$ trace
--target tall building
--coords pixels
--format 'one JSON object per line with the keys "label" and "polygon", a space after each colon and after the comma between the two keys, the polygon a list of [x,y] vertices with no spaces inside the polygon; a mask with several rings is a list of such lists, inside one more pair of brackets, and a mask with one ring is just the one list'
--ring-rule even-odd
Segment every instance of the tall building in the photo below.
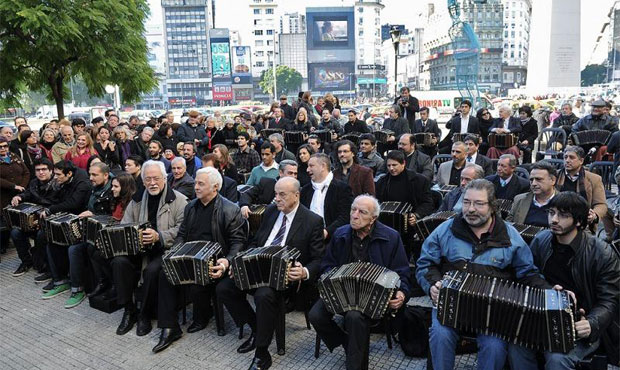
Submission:
{"label": "tall building", "polygon": [[553,88],[579,87],[581,82],[580,71],[580,0],[533,0],[532,12],[531,34],[536,36],[531,41],[532,47],[528,56],[528,63],[529,67],[526,86],[529,91],[537,92],[546,91]]}
{"label": "tall building", "polygon": [[308,75],[307,68],[306,33],[284,33],[279,35],[279,57],[280,59],[279,64],[293,68],[299,72],[302,76],[307,88],[307,81]]}
{"label": "tall building", "polygon": [[503,26],[504,24],[503,37],[503,46],[502,89],[505,91],[510,88],[514,88],[525,85],[526,81],[528,56],[530,40],[530,29],[532,6],[531,0],[502,0],[504,11]]}
{"label": "tall building", "polygon": [[382,62],[381,53],[381,10],[385,7],[380,0],[360,0],[355,2],[355,24],[356,44],[356,58],[357,90],[360,95],[373,98],[380,95],[381,91],[385,89],[385,67]]}
{"label": "tall building", "polygon": [[167,91],[166,86],[166,51],[162,24],[154,24],[145,25],[145,37],[148,49],[147,53],[147,57],[149,64],[154,71],[155,78],[158,80],[158,87],[150,93],[142,95],[140,109],[157,108],[163,108]]}
{"label": "tall building", "polygon": [[306,34],[306,24],[305,15],[297,12],[292,13],[284,13],[280,18],[280,33],[289,34],[293,34],[297,33]]}
{"label": "tall building", "polygon": [[610,19],[609,38],[609,46],[607,66],[607,81],[616,83],[620,82],[620,1],[615,1],[612,10]]}
{"label": "tall building", "polygon": [[279,20],[277,9],[278,5],[276,0],[251,0],[250,5],[252,24],[251,26],[253,31],[251,46],[253,51],[252,60],[253,65],[252,72],[254,77],[259,77],[264,70],[273,66],[274,61],[277,56],[275,52],[276,48],[275,42],[277,38],[276,34],[279,30]]}
{"label": "tall building", "polygon": [[168,101],[170,107],[179,107],[195,105],[204,105],[212,98],[211,91],[211,65],[208,38],[208,29],[212,28],[211,13],[211,0],[161,0],[164,23],[164,35],[167,66],[166,70]]}
{"label": "tall building", "polygon": [[[503,52],[502,48],[503,32],[503,8],[500,0],[488,0],[484,3],[467,0],[459,0],[461,15],[461,20],[471,25],[480,42],[480,51],[478,85],[481,92],[498,93],[501,87],[502,77],[501,73]],[[424,47],[428,50],[428,57],[425,61],[430,73],[430,89],[435,90],[457,90],[456,75],[456,64],[452,42],[448,33],[452,22],[446,7],[439,7],[430,12],[426,22]]]}

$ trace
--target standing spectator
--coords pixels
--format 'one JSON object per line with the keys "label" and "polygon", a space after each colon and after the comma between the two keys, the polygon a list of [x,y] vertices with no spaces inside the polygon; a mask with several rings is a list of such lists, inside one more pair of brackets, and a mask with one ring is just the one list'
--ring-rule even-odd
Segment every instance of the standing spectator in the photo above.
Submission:
{"label": "standing spectator", "polygon": [[318,114],[321,114],[323,110],[324,104],[324,98],[322,97],[318,97],[317,102],[318,103],[314,106]]}
{"label": "standing spectator", "polygon": [[76,142],[67,153],[64,159],[70,161],[74,163],[76,167],[83,169],[88,171],[87,165],[90,157],[98,154],[94,148],[92,139],[90,135],[84,133],[77,136]]}
{"label": "standing spectator", "polygon": [[273,117],[270,122],[269,124],[269,128],[274,129],[282,129],[286,130],[291,122],[291,121],[283,117],[283,115],[282,110],[278,107],[279,108],[274,108],[273,113]]}
{"label": "standing spectator", "polygon": [[406,87],[402,87],[400,91],[401,95],[395,98],[394,104],[397,104],[401,107],[402,115],[408,122],[410,130],[412,133],[415,120],[415,113],[419,111],[419,104],[418,99],[410,95],[410,91],[408,87],[404,86]]}
{"label": "standing spectator", "polygon": [[95,150],[103,162],[107,164],[111,171],[113,171],[121,169],[121,160],[120,151],[115,140],[111,136],[111,132],[107,127],[103,126],[96,131],[95,136],[97,141],[94,145]]}
{"label": "standing spectator", "polygon": [[53,145],[52,150],[52,159],[54,163],[64,160],[66,154],[75,143],[74,138],[74,133],[73,129],[69,126],[60,126],[60,139]]}
{"label": "standing spectator", "polygon": [[191,142],[187,142],[183,144],[183,157],[186,163],[186,170],[189,175],[193,178],[195,178],[196,172],[202,167],[202,163],[200,159],[196,154],[196,149],[195,145]]}
{"label": "standing spectator", "polygon": [[364,121],[358,119],[356,113],[357,113],[353,108],[347,113],[349,121],[344,125],[344,134],[353,133],[366,133],[370,132],[370,131],[367,125]]}
{"label": "standing spectator", "polygon": [[187,168],[186,164],[185,159],[181,157],[177,157],[172,161],[171,165],[172,173],[168,174],[167,182],[169,187],[179,192],[184,195],[189,199],[193,199],[195,197],[194,188],[195,181],[187,172]]}
{"label": "standing spectator", "polygon": [[254,167],[258,166],[261,162],[259,154],[253,149],[249,145],[249,136],[246,132],[241,132],[237,138],[238,150],[233,156],[234,161],[237,168],[240,174],[246,173],[250,173]]}
{"label": "standing spectator", "polygon": [[114,130],[114,134],[116,138],[117,145],[119,149],[120,157],[120,163],[124,164],[127,159],[132,155],[131,150],[131,139],[132,135],[130,130],[126,126],[122,125],[124,126],[119,126]]}
{"label": "standing spectator", "polygon": [[586,114],[586,107],[583,103],[583,99],[579,96],[575,101],[575,102],[574,106],[572,110],[577,117],[580,118],[585,116]]}
{"label": "standing spectator", "polygon": [[164,149],[168,149],[169,148],[173,150],[175,156],[179,154],[176,150],[176,146],[179,141],[172,128],[171,124],[167,123],[163,123],[160,127],[156,135],[155,134],[155,139],[159,141]]}
{"label": "standing spectator", "polygon": [[192,143],[196,146],[198,153],[202,154],[206,150],[208,149],[208,143],[209,139],[205,130],[203,126],[198,124],[198,120],[200,113],[193,110],[188,113],[188,120],[178,128],[177,135],[179,141],[184,142],[188,142]]}
{"label": "standing spectator", "polygon": [[56,135],[53,129],[47,128],[42,131],[41,139],[39,145],[42,151],[44,156],[48,158],[52,161],[53,160],[52,153],[52,149],[56,142]]}
{"label": "standing spectator", "polygon": [[288,104],[286,95],[282,95],[281,97],[280,95],[280,108],[283,112],[284,113],[284,117],[288,119],[289,120],[294,120],[295,118],[295,111],[292,106]]}
{"label": "standing spectator", "polygon": [[130,155],[125,162],[125,169],[127,173],[131,175],[134,180],[136,184],[136,191],[135,193],[136,199],[141,199],[143,193],[145,189],[143,181],[141,175],[141,169],[144,162],[141,156],[135,155]]}
{"label": "standing spectator", "polygon": [[30,179],[35,179],[34,162],[37,160],[42,158],[43,152],[41,148],[38,143],[38,140],[36,132],[28,130],[25,130],[20,133],[20,140],[22,144],[20,145],[18,150],[18,154],[23,161],[27,168],[30,173]]}
{"label": "standing spectator", "polygon": [[154,134],[154,128],[148,127],[144,127],[139,136],[132,141],[130,141],[130,145],[131,153],[137,155],[141,156],[144,161],[146,161],[148,152],[148,144],[151,140]]}
{"label": "standing spectator", "polygon": [[159,141],[155,140],[151,140],[148,146],[148,152],[150,161],[151,160],[162,162],[164,165],[167,173],[170,173],[170,162],[164,157],[163,152],[163,146]]}
{"label": "standing spectator", "polygon": [[71,121],[71,125],[74,131],[76,136],[86,132],[86,123],[83,119],[79,118],[76,118]]}
{"label": "standing spectator", "polygon": [[[25,191],[30,179],[30,173],[23,160],[13,153],[9,153],[9,143],[5,137],[0,137],[0,188],[2,191],[2,195],[0,201],[0,208],[6,207],[14,196]],[[7,244],[2,243],[4,247]]]}
{"label": "standing spectator", "polygon": [[323,110],[328,110],[331,114],[335,108],[336,100],[333,94],[331,93],[327,93],[324,98],[324,103]]}
{"label": "standing spectator", "polygon": [[226,119],[224,128],[219,132],[221,132],[223,141],[226,146],[230,147],[234,146],[235,142],[237,138],[237,132],[234,126],[234,121],[230,119]]}
{"label": "standing spectator", "polygon": [[205,131],[209,140],[206,150],[210,153],[212,152],[215,145],[224,143],[224,139],[221,131],[217,129],[216,125],[217,121],[216,121],[215,117],[208,117],[206,120],[206,126]]}

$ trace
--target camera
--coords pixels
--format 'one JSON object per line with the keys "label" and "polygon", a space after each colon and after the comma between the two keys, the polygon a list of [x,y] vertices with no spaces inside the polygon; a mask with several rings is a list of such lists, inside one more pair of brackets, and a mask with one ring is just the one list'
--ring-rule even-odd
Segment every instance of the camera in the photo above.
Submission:
{"label": "camera", "polygon": [[400,100],[400,104],[403,105],[404,105],[408,104],[409,100],[409,97],[401,97]]}

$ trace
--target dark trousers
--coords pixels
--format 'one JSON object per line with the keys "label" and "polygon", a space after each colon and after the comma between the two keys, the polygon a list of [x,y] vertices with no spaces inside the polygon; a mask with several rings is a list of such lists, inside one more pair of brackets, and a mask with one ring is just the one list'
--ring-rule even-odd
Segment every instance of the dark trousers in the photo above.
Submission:
{"label": "dark trousers", "polygon": [[213,312],[210,301],[214,288],[213,286],[202,286],[198,285],[180,286],[175,286],[171,284],[162,269],[159,274],[158,311],[158,328],[180,328],[178,321],[178,309],[187,303],[181,300],[181,293],[183,289],[189,288],[189,293],[192,299],[193,307],[193,322],[206,324]]}
{"label": "dark trousers", "polygon": [[[16,248],[20,260],[25,264],[34,266],[37,270],[41,270],[45,268],[47,264],[46,241],[45,233],[40,230],[36,232],[24,232],[19,229],[11,229],[10,236]],[[35,242],[34,247],[31,248],[29,238],[33,238]]]}
{"label": "dark trousers", "polygon": [[53,243],[49,243],[46,248],[47,250],[48,259],[50,272],[52,276],[54,282],[58,285],[58,284],[68,282],[69,264],[68,250],[68,246],[61,246]]}
{"label": "dark trousers", "polygon": [[[133,302],[133,295],[138,283],[143,256],[119,256],[113,258],[111,263],[113,280],[117,291],[117,303],[120,305],[126,305]],[[157,306],[158,283],[162,262],[161,255],[150,258],[146,266],[142,271],[142,280],[141,293],[137,299],[140,303],[139,312],[142,315],[155,313]]]}
{"label": "dark trousers", "polygon": [[328,311],[322,299],[319,299],[314,305],[309,313],[309,319],[312,325],[321,339],[326,345],[330,351],[341,345],[346,349],[346,369],[360,369],[364,360],[364,354],[370,331],[372,320],[367,317],[358,311],[349,311],[344,314],[344,331],[333,319],[334,314]]}
{"label": "dark trousers", "polygon": [[89,247],[93,249],[95,248],[87,243],[83,242],[81,243],[69,246],[68,250],[68,254],[70,270],[70,277],[72,290],[79,291],[83,289],[83,278],[86,270],[88,258],[88,254],[93,252],[89,252]]}
{"label": "dark trousers", "polygon": [[[236,287],[233,280],[226,276],[216,285],[216,294],[232,316],[237,326],[241,326],[246,323],[251,327],[256,337],[256,347],[268,347],[272,340],[279,309],[278,303],[279,293],[272,288],[264,287],[252,290],[248,292],[242,291]],[[246,298],[246,294],[252,294],[255,301],[256,313],[252,308]]]}

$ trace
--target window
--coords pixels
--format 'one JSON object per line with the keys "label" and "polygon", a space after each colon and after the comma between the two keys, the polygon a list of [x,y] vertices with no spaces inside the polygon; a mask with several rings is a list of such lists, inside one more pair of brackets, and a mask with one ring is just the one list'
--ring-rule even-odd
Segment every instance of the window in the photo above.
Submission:
{"label": "window", "polygon": [[264,43],[263,40],[256,40],[255,42],[255,46],[263,46]]}
{"label": "window", "polygon": [[259,9],[254,9],[253,11],[253,15],[254,14],[256,15],[261,14],[261,10]]}
{"label": "window", "polygon": [[264,62],[260,61],[257,61],[255,66],[258,67],[264,67]]}
{"label": "window", "polygon": [[275,30],[266,30],[266,35],[273,35],[274,31]]}
{"label": "window", "polygon": [[255,30],[254,33],[256,36],[261,36],[263,35],[263,31],[261,30]]}
{"label": "window", "polygon": [[267,8],[265,12],[267,14],[274,14],[274,9],[272,8]]}

